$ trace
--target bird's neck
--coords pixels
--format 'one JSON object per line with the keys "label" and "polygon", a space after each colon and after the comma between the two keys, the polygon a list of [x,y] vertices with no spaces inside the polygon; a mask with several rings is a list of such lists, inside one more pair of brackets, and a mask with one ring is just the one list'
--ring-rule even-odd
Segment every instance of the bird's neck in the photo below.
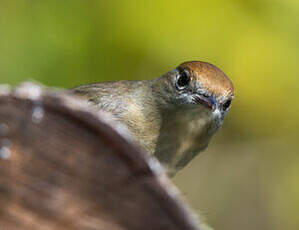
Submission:
{"label": "bird's neck", "polygon": [[154,155],[168,168],[169,174],[173,174],[183,167],[201,151],[205,149],[213,133],[212,128],[213,124],[213,120],[210,113],[206,109],[200,108],[194,108],[196,109],[185,110],[171,109],[163,111],[161,118],[162,122],[161,123],[159,135],[157,141]]}
{"label": "bird's neck", "polygon": [[119,115],[121,119],[126,125],[129,129],[132,137],[136,144],[143,148],[148,154],[153,155],[155,150],[156,144],[159,134],[161,123],[161,115],[157,108],[156,104],[155,97],[152,92],[151,87],[151,81],[143,82],[137,82],[135,86],[132,90],[130,94],[122,104],[123,108],[121,113]]}
{"label": "bird's neck", "polygon": [[151,89],[150,84],[144,84],[137,87],[130,93],[130,103],[125,103],[125,107],[121,113],[122,119],[128,127],[136,143],[144,149],[150,154],[158,158],[168,169],[171,175],[173,174],[188,163],[195,156],[206,147],[212,135],[216,130],[213,128],[214,122],[210,112],[206,109],[202,107],[192,109],[162,108],[158,105],[156,96]]}

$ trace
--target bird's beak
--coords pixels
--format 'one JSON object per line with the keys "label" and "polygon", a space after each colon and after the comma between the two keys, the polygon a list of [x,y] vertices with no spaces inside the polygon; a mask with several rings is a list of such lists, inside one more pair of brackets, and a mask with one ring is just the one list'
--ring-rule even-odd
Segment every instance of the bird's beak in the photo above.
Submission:
{"label": "bird's beak", "polygon": [[210,96],[205,96],[201,94],[196,94],[195,96],[194,94],[194,99],[196,103],[201,104],[207,107],[213,111],[216,109],[216,101],[214,97]]}

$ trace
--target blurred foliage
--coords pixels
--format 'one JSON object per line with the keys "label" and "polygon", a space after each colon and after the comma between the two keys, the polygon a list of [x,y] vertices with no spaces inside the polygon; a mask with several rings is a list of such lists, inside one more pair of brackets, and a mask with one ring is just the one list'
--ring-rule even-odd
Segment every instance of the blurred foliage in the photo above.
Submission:
{"label": "blurred foliage", "polygon": [[[298,155],[299,117],[299,70],[297,63],[299,59],[299,1],[291,0],[208,0],[164,1],[114,0],[110,1],[82,0],[0,0],[0,83],[16,84],[25,80],[33,79],[50,86],[63,87],[70,87],[88,82],[127,79],[148,79],[159,76],[186,60],[201,60],[210,62],[220,67],[234,82],[236,91],[235,101],[223,128],[206,153],[179,174],[176,181],[194,207],[210,211],[206,214],[209,223],[217,229],[299,229],[299,159]],[[188,176],[190,180],[183,180]]]}

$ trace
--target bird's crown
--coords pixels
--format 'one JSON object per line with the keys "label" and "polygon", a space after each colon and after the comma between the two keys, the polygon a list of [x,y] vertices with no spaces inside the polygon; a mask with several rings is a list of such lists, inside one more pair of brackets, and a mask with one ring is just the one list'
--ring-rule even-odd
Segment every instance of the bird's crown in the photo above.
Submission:
{"label": "bird's crown", "polygon": [[217,98],[222,97],[233,97],[234,93],[234,89],[233,85],[231,81],[220,69],[213,65],[209,63],[198,61],[189,61],[181,64],[176,68],[181,71],[186,71],[189,76],[190,76],[191,80],[198,82],[201,86],[203,88],[207,90],[207,92]]}

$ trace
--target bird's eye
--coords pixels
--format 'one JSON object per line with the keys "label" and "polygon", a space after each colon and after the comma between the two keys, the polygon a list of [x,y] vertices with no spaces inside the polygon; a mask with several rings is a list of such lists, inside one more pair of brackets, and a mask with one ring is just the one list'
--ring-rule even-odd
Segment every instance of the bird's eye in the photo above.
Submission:
{"label": "bird's eye", "polygon": [[177,81],[177,84],[179,88],[182,88],[188,85],[190,81],[190,77],[189,77],[187,72],[186,71],[182,71],[180,74],[180,75]]}
{"label": "bird's eye", "polygon": [[231,104],[231,100],[228,100],[224,103],[223,103],[222,107],[225,112],[229,107]]}

